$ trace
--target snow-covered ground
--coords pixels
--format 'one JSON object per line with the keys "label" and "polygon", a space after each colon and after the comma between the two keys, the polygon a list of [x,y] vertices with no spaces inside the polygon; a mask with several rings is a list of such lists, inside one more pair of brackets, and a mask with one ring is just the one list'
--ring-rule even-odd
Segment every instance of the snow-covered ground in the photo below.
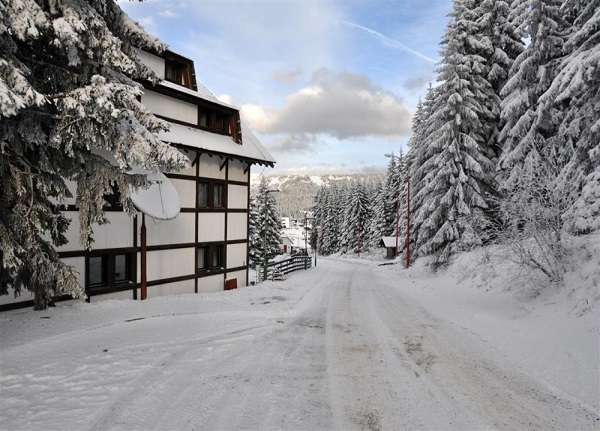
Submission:
{"label": "snow-covered ground", "polygon": [[549,290],[533,298],[509,275],[511,268],[497,264],[482,268],[482,252],[463,255],[451,268],[433,276],[422,262],[407,271],[399,264],[379,266],[377,260],[342,258],[319,258],[317,267],[294,273],[284,282],[266,282],[256,286],[209,295],[186,295],[155,298],[144,301],[101,301],[90,304],[71,302],[43,312],[17,310],[0,314],[0,429],[493,429],[599,429],[600,384],[599,351],[600,254],[591,253],[576,274],[569,274],[566,288]]}

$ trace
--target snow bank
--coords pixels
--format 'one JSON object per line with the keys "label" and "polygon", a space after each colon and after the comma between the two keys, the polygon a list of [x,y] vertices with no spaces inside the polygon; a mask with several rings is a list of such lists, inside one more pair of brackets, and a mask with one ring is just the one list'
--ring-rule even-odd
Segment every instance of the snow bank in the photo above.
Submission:
{"label": "snow bank", "polygon": [[573,269],[566,274],[564,287],[547,286],[537,295],[539,285],[532,286],[532,278],[515,265],[502,259],[499,248],[490,247],[463,254],[450,266],[433,275],[423,258],[407,271],[399,261],[397,265],[381,267],[398,273],[404,292],[415,299],[439,318],[447,321],[487,343],[531,375],[539,378],[598,409],[600,405],[600,329],[600,235],[589,235],[573,240]]}

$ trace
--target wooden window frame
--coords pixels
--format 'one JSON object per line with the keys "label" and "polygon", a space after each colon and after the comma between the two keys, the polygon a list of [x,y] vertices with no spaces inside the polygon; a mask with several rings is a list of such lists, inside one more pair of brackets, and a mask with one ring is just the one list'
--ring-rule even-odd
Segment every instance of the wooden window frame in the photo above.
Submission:
{"label": "wooden window frame", "polygon": [[[226,190],[227,186],[226,182],[222,181],[201,180],[197,182],[196,193],[196,207],[199,209],[216,209],[221,210],[227,208],[226,200],[227,196]],[[206,184],[206,205],[200,205],[200,188]],[[219,190],[218,194],[220,197],[219,202],[215,201],[216,196],[215,194],[217,190]]]}
{"label": "wooden window frame", "polygon": [[[196,271],[199,272],[203,272],[208,271],[208,261],[209,247],[207,246],[201,246],[197,247],[197,255],[198,257],[196,263]],[[204,250],[203,254],[204,260],[203,258],[202,266],[199,265],[200,261],[200,249]]]}
{"label": "wooden window frame", "polygon": [[[85,265],[86,271],[86,291],[90,294],[99,293],[107,293],[107,291],[123,288],[128,288],[134,284],[136,279],[135,268],[135,253],[128,251],[93,251],[86,259]],[[102,281],[99,283],[91,283],[90,277],[91,273],[91,261],[98,258],[102,259],[101,267],[102,273]],[[117,279],[116,270],[116,260],[117,256],[125,256],[125,275],[122,279]]]}
{"label": "wooden window frame", "polygon": [[[165,59],[165,68],[164,72],[165,80],[182,86],[186,88],[190,89],[192,88],[191,79],[190,66],[187,64],[177,62],[169,59]],[[174,74],[174,76],[170,75]]]}
{"label": "wooden window frame", "polygon": [[230,136],[234,141],[238,142],[238,132],[236,126],[236,114],[213,109],[212,108],[200,105],[198,108],[198,112],[197,127],[210,132]]}
{"label": "wooden window frame", "polygon": [[[202,244],[197,245],[197,256],[200,257],[200,249],[204,249],[204,267],[201,269],[197,258],[196,265],[196,272],[199,274],[213,274],[225,272],[226,268],[225,261],[225,254],[226,242],[218,242],[220,243]],[[215,264],[215,257],[217,258],[217,262]]]}

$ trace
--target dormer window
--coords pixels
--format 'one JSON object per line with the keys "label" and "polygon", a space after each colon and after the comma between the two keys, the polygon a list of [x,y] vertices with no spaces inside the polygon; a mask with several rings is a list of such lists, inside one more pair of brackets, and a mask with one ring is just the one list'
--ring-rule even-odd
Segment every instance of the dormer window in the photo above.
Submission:
{"label": "dormer window", "polygon": [[200,111],[199,120],[199,126],[204,128],[208,128],[209,126],[209,116],[207,111],[203,110]]}
{"label": "dormer window", "polygon": [[230,135],[237,143],[237,131],[235,128],[234,117],[235,116],[229,113],[221,112],[205,107],[200,106],[198,117],[198,126],[203,129],[216,133]]}
{"label": "dormer window", "polygon": [[225,121],[224,116],[220,114],[216,114],[214,128],[220,131],[225,131]]}
{"label": "dormer window", "polygon": [[191,88],[191,84],[189,67],[187,64],[183,64],[170,60],[165,60],[165,80],[178,84],[187,88]]}

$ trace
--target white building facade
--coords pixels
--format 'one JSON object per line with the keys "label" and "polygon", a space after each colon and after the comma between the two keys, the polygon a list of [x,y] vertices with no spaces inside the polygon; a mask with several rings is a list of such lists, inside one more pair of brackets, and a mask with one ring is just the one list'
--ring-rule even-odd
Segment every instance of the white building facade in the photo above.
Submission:
{"label": "white building facade", "polygon": [[[180,195],[181,211],[176,218],[164,222],[139,213],[132,217],[115,204],[107,208],[108,225],[94,226],[93,250],[82,250],[78,240],[78,213],[74,199],[66,204],[66,214],[72,221],[67,236],[71,241],[58,249],[61,259],[77,271],[79,284],[84,287],[89,301],[101,298],[140,299],[141,259],[140,230],[144,216],[146,229],[146,272],[148,297],[171,294],[215,292],[225,290],[225,285],[248,286],[250,175],[251,165],[273,166],[275,161],[254,135],[241,123],[239,110],[218,100],[214,95],[196,82],[193,61],[168,50],[160,55],[140,51],[140,58],[162,79],[158,85],[143,83],[145,90],[141,100],[154,114],[170,123],[170,131],[159,134],[160,139],[182,151],[192,162],[186,171],[164,173]],[[12,295],[0,297],[0,310],[31,305],[33,299],[26,290],[17,299]]]}

